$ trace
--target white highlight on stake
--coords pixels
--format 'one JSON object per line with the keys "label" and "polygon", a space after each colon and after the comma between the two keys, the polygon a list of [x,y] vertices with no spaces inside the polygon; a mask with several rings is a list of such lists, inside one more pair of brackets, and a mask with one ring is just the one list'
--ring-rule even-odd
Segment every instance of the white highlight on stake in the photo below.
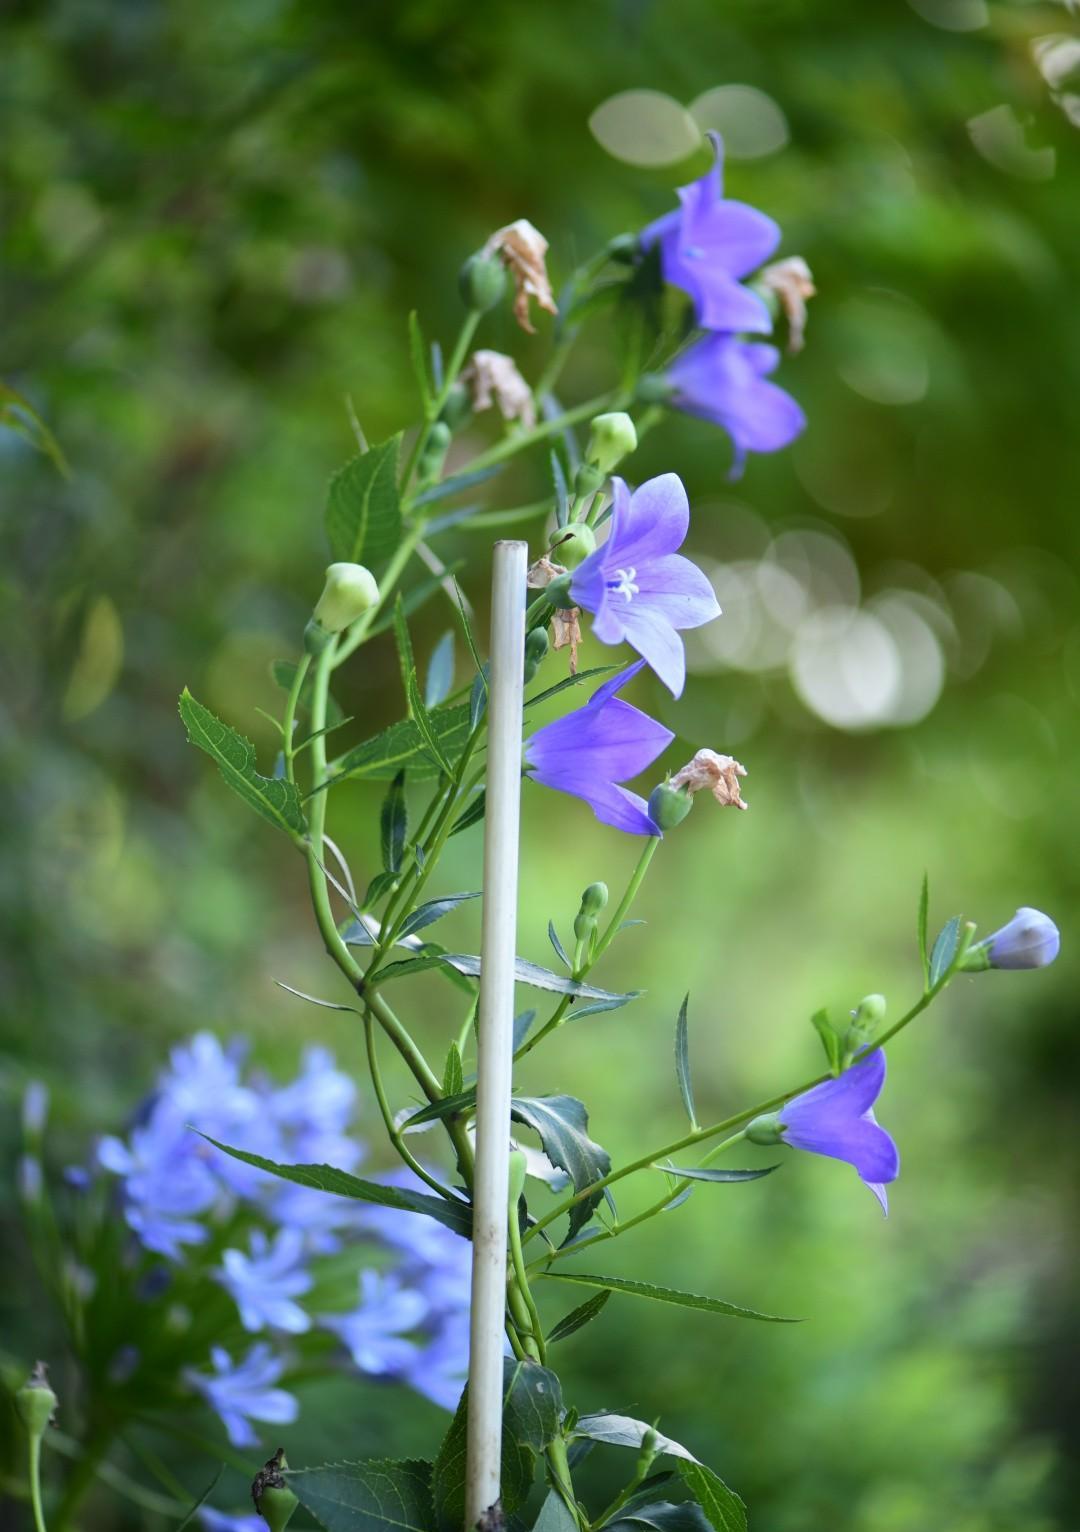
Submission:
{"label": "white highlight on stake", "polygon": [[499,1497],[501,1448],[512,1049],[520,807],[527,544],[519,541],[499,541],[494,549],[490,659],[481,971],[477,1033],[476,1149],[473,1200],[473,1247],[466,1478],[466,1529],[471,1529]]}

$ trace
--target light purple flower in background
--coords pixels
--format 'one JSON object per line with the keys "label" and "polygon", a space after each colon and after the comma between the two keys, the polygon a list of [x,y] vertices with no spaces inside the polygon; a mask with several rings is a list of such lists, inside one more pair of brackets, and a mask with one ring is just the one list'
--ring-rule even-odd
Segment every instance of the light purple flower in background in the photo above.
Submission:
{"label": "light purple flower in background", "polygon": [[749,205],[723,197],[721,170],[722,145],[718,134],[711,135],[718,159],[706,175],[678,191],[681,207],[649,225],[640,235],[640,243],[646,250],[659,243],[663,279],[687,292],[693,300],[698,324],[710,330],[770,333],[773,321],[764,301],[739,281],[766,261],[779,245],[780,229],[771,218]]}
{"label": "light purple flower in background", "polygon": [[304,1238],[295,1228],[282,1228],[271,1243],[261,1230],[253,1231],[250,1241],[251,1255],[236,1249],[225,1249],[222,1259],[223,1265],[214,1272],[215,1279],[234,1297],[245,1330],[256,1332],[268,1326],[292,1333],[303,1333],[311,1327],[311,1317],[293,1300],[311,1289],[312,1279],[302,1265]]}
{"label": "light purple flower in background", "polygon": [[899,1156],[895,1142],[874,1116],[873,1105],[883,1089],[886,1071],[885,1052],[878,1048],[838,1077],[829,1079],[797,1097],[764,1119],[750,1124],[746,1136],[755,1142],[783,1142],[793,1147],[839,1159],[851,1164],[882,1205],[884,1212],[888,1210],[885,1186],[899,1175]]}
{"label": "light purple flower in background", "polygon": [[375,1375],[401,1375],[414,1359],[418,1349],[415,1341],[404,1338],[407,1332],[416,1331],[429,1311],[427,1301],[419,1291],[404,1287],[396,1276],[365,1270],[360,1275],[361,1305],[351,1313],[320,1316],[320,1323],[337,1334],[362,1372]]}
{"label": "light purple flower in background", "polygon": [[266,1532],[267,1523],[261,1516],[252,1514],[232,1515],[218,1511],[210,1507],[202,1506],[199,1511],[200,1520],[208,1532]]}
{"label": "light purple flower in background", "polygon": [[1011,921],[980,944],[986,950],[991,967],[1008,970],[1032,969],[1047,966],[1055,960],[1060,950],[1060,934],[1054,922],[1044,913],[1029,907],[1020,907]]}
{"label": "light purple flower in background", "polygon": [[689,527],[689,507],[685,488],[677,475],[670,472],[647,481],[631,494],[623,479],[614,478],[610,537],[571,574],[570,592],[574,601],[594,614],[593,632],[603,644],[627,642],[639,653],[676,697],[681,695],[685,681],[685,650],[676,630],[698,627],[721,614],[710,582],[698,567],[675,551],[684,543]]}
{"label": "light purple flower in background", "polygon": [[234,1364],[228,1352],[216,1346],[210,1351],[215,1374],[208,1375],[189,1368],[184,1371],[185,1380],[200,1393],[220,1417],[234,1447],[257,1446],[259,1438],[250,1424],[252,1420],[279,1425],[294,1423],[298,1414],[298,1403],[291,1394],[275,1386],[285,1369],[285,1362],[273,1353],[267,1344],[260,1343],[252,1346],[244,1360]]}
{"label": "light purple flower in background", "polygon": [[585,800],[600,821],[632,834],[656,836],[661,832],[648,815],[646,800],[618,784],[646,770],[672,741],[674,733],[615,695],[644,665],[643,659],[601,685],[584,707],[539,729],[524,743],[525,772],[544,785]]}
{"label": "light purple flower in background", "polygon": [[733,478],[742,472],[747,451],[772,452],[787,445],[805,428],[806,420],[801,408],[787,392],[765,379],[779,364],[779,352],[769,344],[742,341],[731,335],[713,334],[704,336],[677,357],[665,375],[672,392],[670,402],[677,409],[722,426],[730,435],[734,449]]}
{"label": "light purple flower in background", "polygon": [[145,1121],[134,1128],[127,1143],[111,1135],[99,1140],[97,1158],[102,1167],[124,1178],[125,1218],[146,1247],[177,1260],[183,1245],[204,1242],[207,1232],[196,1219],[213,1207],[221,1188],[209,1165],[196,1148],[199,1142],[170,1100],[158,1098]]}
{"label": "light purple flower in background", "polygon": [[438,1329],[428,1345],[416,1353],[402,1374],[402,1380],[436,1404],[450,1412],[456,1408],[467,1378],[469,1358],[469,1320],[467,1306],[464,1312],[448,1316]]}

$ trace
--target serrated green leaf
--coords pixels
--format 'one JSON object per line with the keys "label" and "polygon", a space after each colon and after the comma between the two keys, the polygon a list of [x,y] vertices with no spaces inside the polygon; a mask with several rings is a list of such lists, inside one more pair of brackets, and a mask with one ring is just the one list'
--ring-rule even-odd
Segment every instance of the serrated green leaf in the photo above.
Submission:
{"label": "serrated green leaf", "polygon": [[[504,1365],[503,1424],[501,1499],[504,1511],[512,1514],[525,1502],[534,1477],[536,1456],[558,1435],[562,1412],[561,1388],[556,1374],[534,1361],[505,1358]],[[465,1390],[434,1465],[433,1488],[438,1525],[445,1532],[461,1532],[464,1523],[466,1427],[469,1391]]]}
{"label": "serrated green leaf", "polygon": [[677,1019],[675,1037],[675,1064],[677,1081],[682,1101],[692,1129],[696,1131],[698,1126],[695,1111],[691,1082],[688,1043],[688,1019],[687,1015],[689,995],[687,994],[681,1004]]}
{"label": "serrated green leaf", "polygon": [[431,715],[428,711],[421,694],[415,670],[411,670],[407,678],[407,690],[412,717],[422,736],[425,747],[438,764],[441,772],[449,777],[453,775],[453,767],[442,749],[437,732],[431,722]]}
{"label": "serrated green leaf", "polygon": [[924,872],[920,895],[917,920],[917,934],[920,957],[924,978],[924,985],[929,988],[930,980],[930,965],[928,939],[928,924],[929,898],[928,875]]}
{"label": "serrated green leaf", "polygon": [[472,1216],[470,1207],[463,1202],[455,1202],[406,1189],[364,1180],[332,1166],[321,1164],[280,1164],[264,1157],[226,1145],[206,1134],[199,1135],[233,1158],[291,1183],[341,1196],[429,1216],[458,1234],[471,1238]]}
{"label": "serrated green leaf", "polygon": [[401,520],[397,476],[401,433],[354,458],[331,479],[325,515],[325,527],[334,559],[365,564],[373,568],[388,559],[396,549],[401,535]]}
{"label": "serrated green leaf", "polygon": [[452,690],[454,671],[454,636],[452,630],[447,630],[436,643],[430,658],[424,686],[424,705],[429,709],[435,708],[445,700]]}
{"label": "serrated green leaf", "polygon": [[[603,990],[579,980],[559,975],[528,960],[517,958],[514,965],[515,982],[551,992],[605,1002],[605,1008],[616,1008],[635,997],[635,993],[620,994]],[[445,961],[460,973],[473,978],[479,977],[481,969],[480,956],[464,954],[445,954]]]}
{"label": "serrated green leaf", "polygon": [[287,1471],[287,1482],[301,1502],[327,1532],[435,1532],[436,1524],[432,1494],[432,1464],[421,1460],[371,1460]]}
{"label": "serrated green leaf", "polygon": [[481,897],[480,892],[468,892],[442,896],[420,905],[407,917],[402,926],[400,938],[409,936],[441,919],[464,903]]}
{"label": "serrated green leaf", "polygon": [[955,916],[950,919],[942,929],[935,940],[930,958],[928,980],[931,988],[938,983],[950,966],[955,956],[958,944],[961,916]]}
{"label": "serrated green leaf", "polygon": [[454,1096],[461,1093],[463,1085],[463,1073],[461,1057],[456,1042],[451,1042],[445,1063],[442,1086],[444,1096]]}
{"label": "serrated green leaf", "polygon": [[600,1291],[574,1309],[555,1324],[547,1336],[548,1345],[567,1338],[589,1323],[601,1313],[611,1296],[610,1291]]}
{"label": "serrated green leaf", "polygon": [[[330,782],[352,779],[385,780],[392,778],[401,767],[408,765],[411,781],[425,780],[439,774],[441,768],[428,753],[427,740],[414,719],[406,719],[395,724],[351,750],[337,762]],[[463,750],[470,732],[468,707],[460,705],[432,710],[426,716],[444,757],[455,760]]]}
{"label": "serrated green leaf", "polygon": [[214,759],[228,785],[247,803],[272,824],[297,839],[307,832],[296,785],[282,779],[261,776],[256,770],[254,745],[229,726],[223,723],[193,697],[186,686],[179,700],[179,710],[190,740]]}
{"label": "serrated green leaf", "polygon": [[699,1462],[680,1460],[676,1467],[686,1487],[703,1511],[713,1532],[746,1532],[747,1526],[746,1508],[740,1497],[733,1491],[710,1469]]}
{"label": "serrated green leaf", "polygon": [[795,1319],[763,1313],[707,1296],[631,1279],[574,1272],[570,1273],[552,1268],[538,1274],[542,1277],[635,1295],[661,1302],[724,1315],[775,1323],[799,1323]]}
{"label": "serrated green leaf", "polygon": [[656,1451],[694,1463],[698,1460],[683,1445],[657,1431],[644,1422],[628,1416],[606,1412],[601,1412],[580,1417],[575,1426],[575,1434],[602,1444],[639,1450],[649,1430],[655,1431]]}
{"label": "serrated green leaf", "polygon": [[[611,1168],[610,1155],[588,1136],[588,1111],[579,1099],[564,1095],[541,1097],[511,1097],[511,1119],[531,1127],[538,1135],[547,1158],[569,1176],[575,1191],[579,1192],[606,1176]],[[587,1221],[603,1194],[602,1189],[572,1206],[569,1219],[569,1233],[572,1237]]]}
{"label": "serrated green leaf", "polygon": [[380,813],[380,835],[381,851],[384,869],[388,874],[397,874],[401,870],[408,823],[407,806],[404,787],[405,781],[405,771],[403,767],[395,776],[383,802]]}

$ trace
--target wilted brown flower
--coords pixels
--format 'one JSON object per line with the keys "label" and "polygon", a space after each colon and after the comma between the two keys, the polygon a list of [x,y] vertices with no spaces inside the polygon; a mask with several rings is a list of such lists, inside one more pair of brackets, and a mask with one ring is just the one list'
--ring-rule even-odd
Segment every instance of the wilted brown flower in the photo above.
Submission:
{"label": "wilted brown flower", "polygon": [[723,806],[733,806],[745,811],[749,805],[742,800],[738,779],[747,775],[745,767],[733,758],[706,748],[698,751],[690,762],[670,778],[670,786],[677,788],[685,788],[691,795],[703,789],[709,789],[716,801]]}
{"label": "wilted brown flower", "polygon": [[759,285],[775,293],[787,320],[789,331],[789,351],[795,353],[802,349],[807,318],[807,299],[815,295],[816,290],[809,267],[801,256],[792,256],[766,266],[758,278]]}
{"label": "wilted brown flower", "polygon": [[461,373],[461,380],[469,389],[474,409],[478,411],[489,409],[496,403],[504,420],[511,421],[517,420],[528,430],[536,424],[536,411],[531,389],[521,374],[512,358],[496,351],[480,349],[474,352],[468,364]]}
{"label": "wilted brown flower", "polygon": [[545,256],[549,243],[527,219],[520,219],[492,233],[483,248],[482,255],[498,254],[507,268],[515,284],[514,314],[519,325],[528,333],[535,333],[529,314],[529,297],[535,298],[540,307],[555,315],[557,309],[546,269]]}
{"label": "wilted brown flower", "polygon": [[555,609],[552,618],[553,649],[557,651],[562,648],[570,647],[569,668],[571,675],[575,675],[577,671],[578,648],[582,637],[579,622],[579,609],[575,607],[568,609]]}
{"label": "wilted brown flower", "polygon": [[565,567],[551,560],[548,554],[543,554],[529,569],[527,575],[527,584],[529,588],[543,589],[555,579],[567,572]]}

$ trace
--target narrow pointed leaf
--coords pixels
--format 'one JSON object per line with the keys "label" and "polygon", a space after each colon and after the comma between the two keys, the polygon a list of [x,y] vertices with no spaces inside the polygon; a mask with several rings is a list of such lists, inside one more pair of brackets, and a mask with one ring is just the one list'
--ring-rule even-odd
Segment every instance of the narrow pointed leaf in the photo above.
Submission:
{"label": "narrow pointed leaf", "polygon": [[466,1089],[462,1089],[453,1095],[447,1094],[441,1099],[419,1110],[404,1121],[403,1128],[408,1130],[452,1116],[475,1110],[476,1088],[474,1083]]}
{"label": "narrow pointed leaf", "polygon": [[606,665],[591,668],[566,677],[542,691],[525,700],[524,707],[526,711],[552,698],[567,689],[578,686],[605,675],[609,675],[622,667],[615,665]]}
{"label": "narrow pointed leaf", "polygon": [[572,970],[572,964],[563,947],[553,922],[550,918],[548,924],[548,934],[551,944],[557,955],[567,969]]}
{"label": "narrow pointed leaf", "polygon": [[295,838],[303,836],[307,831],[297,787],[284,779],[261,776],[256,769],[255,749],[251,742],[220,720],[194,698],[186,686],[179,700],[179,711],[190,741],[212,757],[226,782],[246,803],[269,822]]}
{"label": "narrow pointed leaf", "polygon": [[444,701],[452,690],[454,671],[454,634],[448,629],[437,642],[432,652],[425,680],[424,693],[425,706],[429,709],[434,708]]}
{"label": "narrow pointed leaf", "polygon": [[400,540],[401,520],[397,480],[399,452],[401,433],[354,458],[331,479],[325,515],[325,528],[335,560],[362,563],[372,568],[390,558]]}
{"label": "narrow pointed leaf", "polygon": [[653,1168],[684,1179],[722,1183],[736,1183],[760,1179],[780,1168],[779,1163],[766,1167],[750,1169],[725,1169],[717,1167],[695,1167],[655,1166]]}
{"label": "narrow pointed leaf", "polygon": [[832,1075],[838,1075],[840,1068],[841,1046],[839,1037],[831,1022],[827,1009],[820,1009],[811,1016],[811,1023],[820,1037]]}
{"label": "narrow pointed leaf", "polygon": [[550,463],[555,496],[556,520],[559,527],[565,525],[568,519],[569,511],[569,497],[566,476],[560,459],[556,450],[552,449],[550,455]]}
{"label": "narrow pointed leaf", "polygon": [[403,691],[409,716],[415,717],[412,701],[411,683],[415,673],[415,667],[412,643],[404,610],[403,599],[399,591],[394,604],[393,615],[394,631]]}
{"label": "narrow pointed leaf", "polygon": [[454,496],[489,480],[500,472],[504,465],[500,464],[447,477],[416,496],[412,503],[416,509]]}
{"label": "narrow pointed leaf", "polygon": [[573,1334],[597,1317],[603,1310],[610,1298],[610,1292],[605,1290],[597,1293],[562,1318],[547,1335],[547,1345],[564,1339]]}
{"label": "narrow pointed leaf", "polygon": [[537,1015],[536,1009],[529,1009],[515,1016],[513,1022],[513,1047],[515,1052],[525,1040]]}
{"label": "narrow pointed leaf", "polygon": [[461,1057],[456,1042],[451,1042],[445,1064],[442,1085],[443,1095],[451,1097],[461,1093],[463,1085],[463,1074]]}
{"label": "narrow pointed leaf", "polygon": [[453,768],[442,748],[436,728],[432,725],[431,716],[421,695],[415,671],[411,671],[408,678],[407,687],[413,719],[421,733],[427,750],[438,764],[441,772],[449,777],[453,775]]}
{"label": "narrow pointed leaf", "polygon": [[478,891],[447,895],[429,901],[417,907],[407,918],[403,924],[400,935],[404,937],[412,934],[432,924],[450,913],[464,903],[482,897]]}
{"label": "narrow pointed leaf", "polygon": [[482,788],[455,822],[450,832],[451,836],[455,835],[479,822],[484,818],[486,810],[486,791]]}
{"label": "narrow pointed leaf", "polygon": [[293,987],[282,981],[275,979],[274,983],[286,992],[317,1006],[337,1011],[361,1014],[357,1008],[346,1004],[334,1002],[317,997]]}
{"label": "narrow pointed leaf", "polygon": [[614,995],[608,999],[595,1001],[580,1007],[575,1006],[568,1019],[582,1019],[588,1016],[599,1014],[613,1010],[640,997],[643,991],[628,991],[623,995]]}
{"label": "narrow pointed leaf", "polygon": [[425,357],[424,341],[417,311],[413,310],[409,315],[408,322],[410,353],[411,362],[425,412],[431,400],[431,393]]}
{"label": "narrow pointed leaf", "polygon": [[[534,1129],[549,1160],[569,1176],[575,1191],[579,1192],[606,1176],[611,1168],[610,1155],[588,1136],[588,1112],[581,1100],[565,1095],[542,1097],[511,1097],[511,1119]],[[569,1232],[572,1237],[586,1222],[603,1195],[601,1189],[572,1206],[569,1219]]]}
{"label": "narrow pointed leaf", "polygon": [[958,943],[960,924],[960,916],[954,916],[944,926],[935,940],[929,963],[929,984],[932,988],[941,978],[950,966],[956,953]]}
{"label": "narrow pointed leaf", "polygon": [[432,1495],[432,1463],[419,1460],[371,1460],[288,1471],[287,1482],[304,1506],[327,1532],[435,1532],[436,1525]]}
{"label": "narrow pointed leaf", "polygon": [[288,1182],[332,1194],[429,1216],[459,1234],[469,1238],[472,1225],[471,1208],[465,1202],[455,1202],[407,1189],[361,1179],[337,1168],[323,1164],[280,1164],[261,1156],[226,1145],[206,1134],[199,1135],[234,1158]]}
{"label": "narrow pointed leaf", "polygon": [[928,874],[924,873],[921,888],[917,920],[917,931],[919,950],[924,976],[924,984],[929,988],[930,980],[930,964],[928,940],[928,924],[929,902]]}
{"label": "narrow pointed leaf", "polygon": [[[625,1415],[602,1412],[579,1417],[574,1429],[576,1434],[603,1444],[639,1450],[646,1435],[652,1428],[647,1423]],[[657,1431],[654,1436],[658,1450],[669,1456],[680,1458],[692,1463],[698,1460],[681,1444]]]}
{"label": "narrow pointed leaf", "polygon": [[687,994],[681,1004],[677,1019],[675,1038],[675,1064],[677,1080],[682,1101],[692,1129],[696,1131],[698,1125],[696,1117],[692,1091],[688,1045],[688,1021],[687,1014],[689,997]]}
{"label": "narrow pointed leaf", "polygon": [[[515,961],[515,981],[546,991],[604,1002],[606,1007],[615,1008],[635,997],[635,993],[620,994],[603,990],[579,980],[559,975],[530,961],[518,957]],[[461,954],[446,954],[444,960],[459,972],[470,977],[479,977],[481,968],[480,956]]]}
{"label": "narrow pointed leaf", "polygon": [[552,1268],[539,1274],[545,1278],[630,1294],[669,1304],[730,1316],[774,1323],[799,1323],[794,1319],[766,1314],[710,1297],[654,1284],[625,1278],[563,1271]]}
{"label": "narrow pointed leaf", "polygon": [[381,851],[384,869],[389,873],[396,874],[401,870],[408,823],[407,807],[404,787],[406,771],[402,767],[395,776],[383,802],[380,813],[380,831]]}

